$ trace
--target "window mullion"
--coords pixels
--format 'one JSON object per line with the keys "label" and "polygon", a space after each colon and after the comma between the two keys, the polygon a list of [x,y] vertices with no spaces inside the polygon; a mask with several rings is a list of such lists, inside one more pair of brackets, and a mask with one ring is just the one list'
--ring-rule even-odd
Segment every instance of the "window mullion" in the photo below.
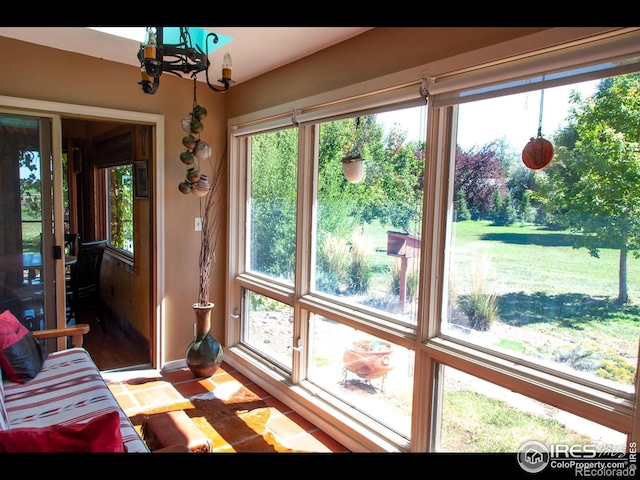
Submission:
{"label": "window mullion", "polygon": [[309,328],[309,312],[303,308],[296,300],[309,292],[314,255],[313,250],[314,201],[316,190],[316,177],[318,130],[315,126],[299,127],[298,136],[299,145],[298,152],[298,171],[296,217],[296,260],[294,286],[294,316],[293,339],[292,380],[295,385],[306,378],[306,371],[310,355]]}

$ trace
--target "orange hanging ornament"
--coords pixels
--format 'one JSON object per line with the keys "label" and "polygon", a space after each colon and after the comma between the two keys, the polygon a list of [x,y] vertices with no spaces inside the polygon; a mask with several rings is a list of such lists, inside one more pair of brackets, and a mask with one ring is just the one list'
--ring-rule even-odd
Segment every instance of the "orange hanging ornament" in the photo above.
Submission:
{"label": "orange hanging ornament", "polygon": [[552,143],[540,135],[536,138],[532,137],[522,151],[522,162],[530,169],[536,170],[541,169],[549,165],[553,158],[554,150]]}
{"label": "orange hanging ornament", "polygon": [[554,154],[554,148],[551,142],[542,137],[542,118],[544,98],[544,90],[541,90],[539,122],[537,137],[532,137],[528,143],[525,146],[522,152],[522,160],[526,167],[533,170],[536,170],[544,168],[549,165],[553,158]]}

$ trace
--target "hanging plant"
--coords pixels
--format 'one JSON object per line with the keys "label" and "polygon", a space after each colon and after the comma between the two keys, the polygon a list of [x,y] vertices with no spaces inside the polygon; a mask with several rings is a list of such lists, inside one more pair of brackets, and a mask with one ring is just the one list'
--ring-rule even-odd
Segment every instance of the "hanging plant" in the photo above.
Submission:
{"label": "hanging plant", "polygon": [[532,137],[528,143],[525,146],[522,152],[522,160],[526,167],[533,170],[536,170],[544,168],[549,165],[553,158],[554,154],[553,144],[542,136],[542,119],[544,96],[544,89],[541,92],[540,106],[539,121],[537,137]]}
{"label": "hanging plant", "polygon": [[348,148],[345,149],[346,155],[342,157],[341,162],[344,176],[350,183],[358,183],[364,178],[364,161],[362,157],[358,141],[358,134],[360,123],[360,117],[356,117],[356,126],[354,135]]}

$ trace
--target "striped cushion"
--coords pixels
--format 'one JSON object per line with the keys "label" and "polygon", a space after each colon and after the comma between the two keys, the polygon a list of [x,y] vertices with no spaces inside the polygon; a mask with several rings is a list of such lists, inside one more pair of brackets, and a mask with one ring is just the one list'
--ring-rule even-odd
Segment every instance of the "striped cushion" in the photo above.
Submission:
{"label": "striped cushion", "polygon": [[33,428],[44,427],[56,424],[61,425],[69,425],[86,422],[95,417],[114,410],[119,411],[121,432],[127,452],[149,452],[148,448],[118,404],[86,350],[82,348],[72,348],[49,354],[40,373],[32,380],[24,385],[5,380],[5,404],[10,427],[15,428],[29,427]]}
{"label": "striped cushion", "polygon": [[2,376],[0,372],[0,431],[9,429],[9,424],[8,417],[5,406],[4,397],[4,386]]}

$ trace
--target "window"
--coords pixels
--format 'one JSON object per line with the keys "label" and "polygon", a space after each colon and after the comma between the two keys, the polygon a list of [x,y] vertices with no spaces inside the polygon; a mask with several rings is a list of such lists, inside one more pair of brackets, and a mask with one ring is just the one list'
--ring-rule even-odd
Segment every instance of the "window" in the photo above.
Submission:
{"label": "window", "polygon": [[110,246],[133,255],[134,244],[133,239],[133,183],[132,164],[113,167],[105,168],[107,200],[108,241]]}
{"label": "window", "polygon": [[134,144],[135,134],[133,129],[128,126],[122,126],[101,135],[94,141],[95,164],[97,169],[97,195],[105,200],[96,203],[96,215],[99,220],[98,236],[108,239],[108,246],[111,255],[116,256],[125,262],[132,264],[134,251],[134,198],[136,194],[134,182]]}
{"label": "window", "polygon": [[[357,308],[372,309],[386,320],[404,325],[412,329],[416,322],[416,307],[419,278],[418,272],[420,248],[424,151],[423,135],[408,139],[409,124],[417,132],[423,122],[426,107],[415,108],[321,123],[319,127],[319,158],[317,179],[315,233],[315,275],[311,290],[331,297],[332,301],[340,302]],[[360,182],[351,183],[343,172],[352,162],[343,160],[350,155],[361,155],[365,176]]]}
{"label": "window", "polygon": [[[602,154],[606,136],[595,139],[594,133],[602,130],[605,118],[609,128],[622,127],[621,114],[601,115],[602,108],[613,110],[611,102],[618,102],[621,112],[640,84],[640,75],[633,74],[472,102],[458,105],[456,150],[449,196],[454,204],[445,254],[447,271],[441,332],[461,345],[468,345],[541,373],[548,372],[570,384],[632,401],[636,376],[639,333],[635,320],[640,312],[630,298],[640,295],[640,268],[623,247],[635,248],[630,220],[640,213],[633,205],[634,200],[620,193],[628,189],[635,192],[640,184],[635,153]],[[500,405],[505,412],[515,409],[534,421],[557,420],[566,427],[568,441],[578,443],[579,434],[588,436],[583,442],[605,441],[594,437],[601,430],[561,415],[553,408],[529,411],[528,403],[541,404],[528,399]],[[553,163],[541,170],[529,170],[522,161],[522,148],[537,134],[538,126],[555,147]],[[504,401],[503,388],[489,384],[482,389],[484,401]],[[622,432],[608,431],[605,442],[624,450],[626,437]],[[469,448],[513,450],[513,445],[480,446],[472,442]],[[478,389],[455,386],[459,395],[470,395]],[[549,441],[541,435],[555,435],[546,427],[536,440]],[[617,133],[630,140],[631,132],[620,129]],[[445,399],[451,390],[444,385]],[[445,440],[441,448],[452,448]],[[478,382],[464,382],[468,387]]]}
{"label": "window", "polygon": [[[366,422],[375,422],[402,443],[408,443],[411,433],[414,351],[406,345],[415,339],[423,194],[424,148],[426,106],[422,105],[383,111],[253,134],[240,141],[247,146],[246,213],[246,260],[239,259],[242,303],[239,347],[289,379],[299,376],[301,384]],[[360,181],[349,181],[342,158],[357,153],[364,161],[364,173]],[[312,151],[310,158],[301,159],[299,151]],[[376,334],[378,328],[390,328],[396,332]]]}
{"label": "window", "polygon": [[[547,443],[594,444],[600,449],[625,451],[632,436],[636,396],[640,269],[637,258],[640,178],[637,126],[640,79],[637,50],[614,51],[632,43],[625,37],[619,44],[609,38],[591,56],[584,45],[575,47],[592,65],[577,65],[576,54],[563,49],[486,67],[446,74],[429,84],[429,107],[406,98],[401,101],[388,92],[315,106],[268,120],[236,126],[231,158],[232,189],[230,240],[230,273],[231,337],[228,360],[244,365],[252,378],[277,391],[287,389],[286,399],[353,450],[513,452],[528,439]],[[522,149],[539,132],[555,146],[553,162],[543,170],[528,170],[521,160]],[[365,161],[363,180],[352,184],[343,174],[341,160],[355,145]]]}

